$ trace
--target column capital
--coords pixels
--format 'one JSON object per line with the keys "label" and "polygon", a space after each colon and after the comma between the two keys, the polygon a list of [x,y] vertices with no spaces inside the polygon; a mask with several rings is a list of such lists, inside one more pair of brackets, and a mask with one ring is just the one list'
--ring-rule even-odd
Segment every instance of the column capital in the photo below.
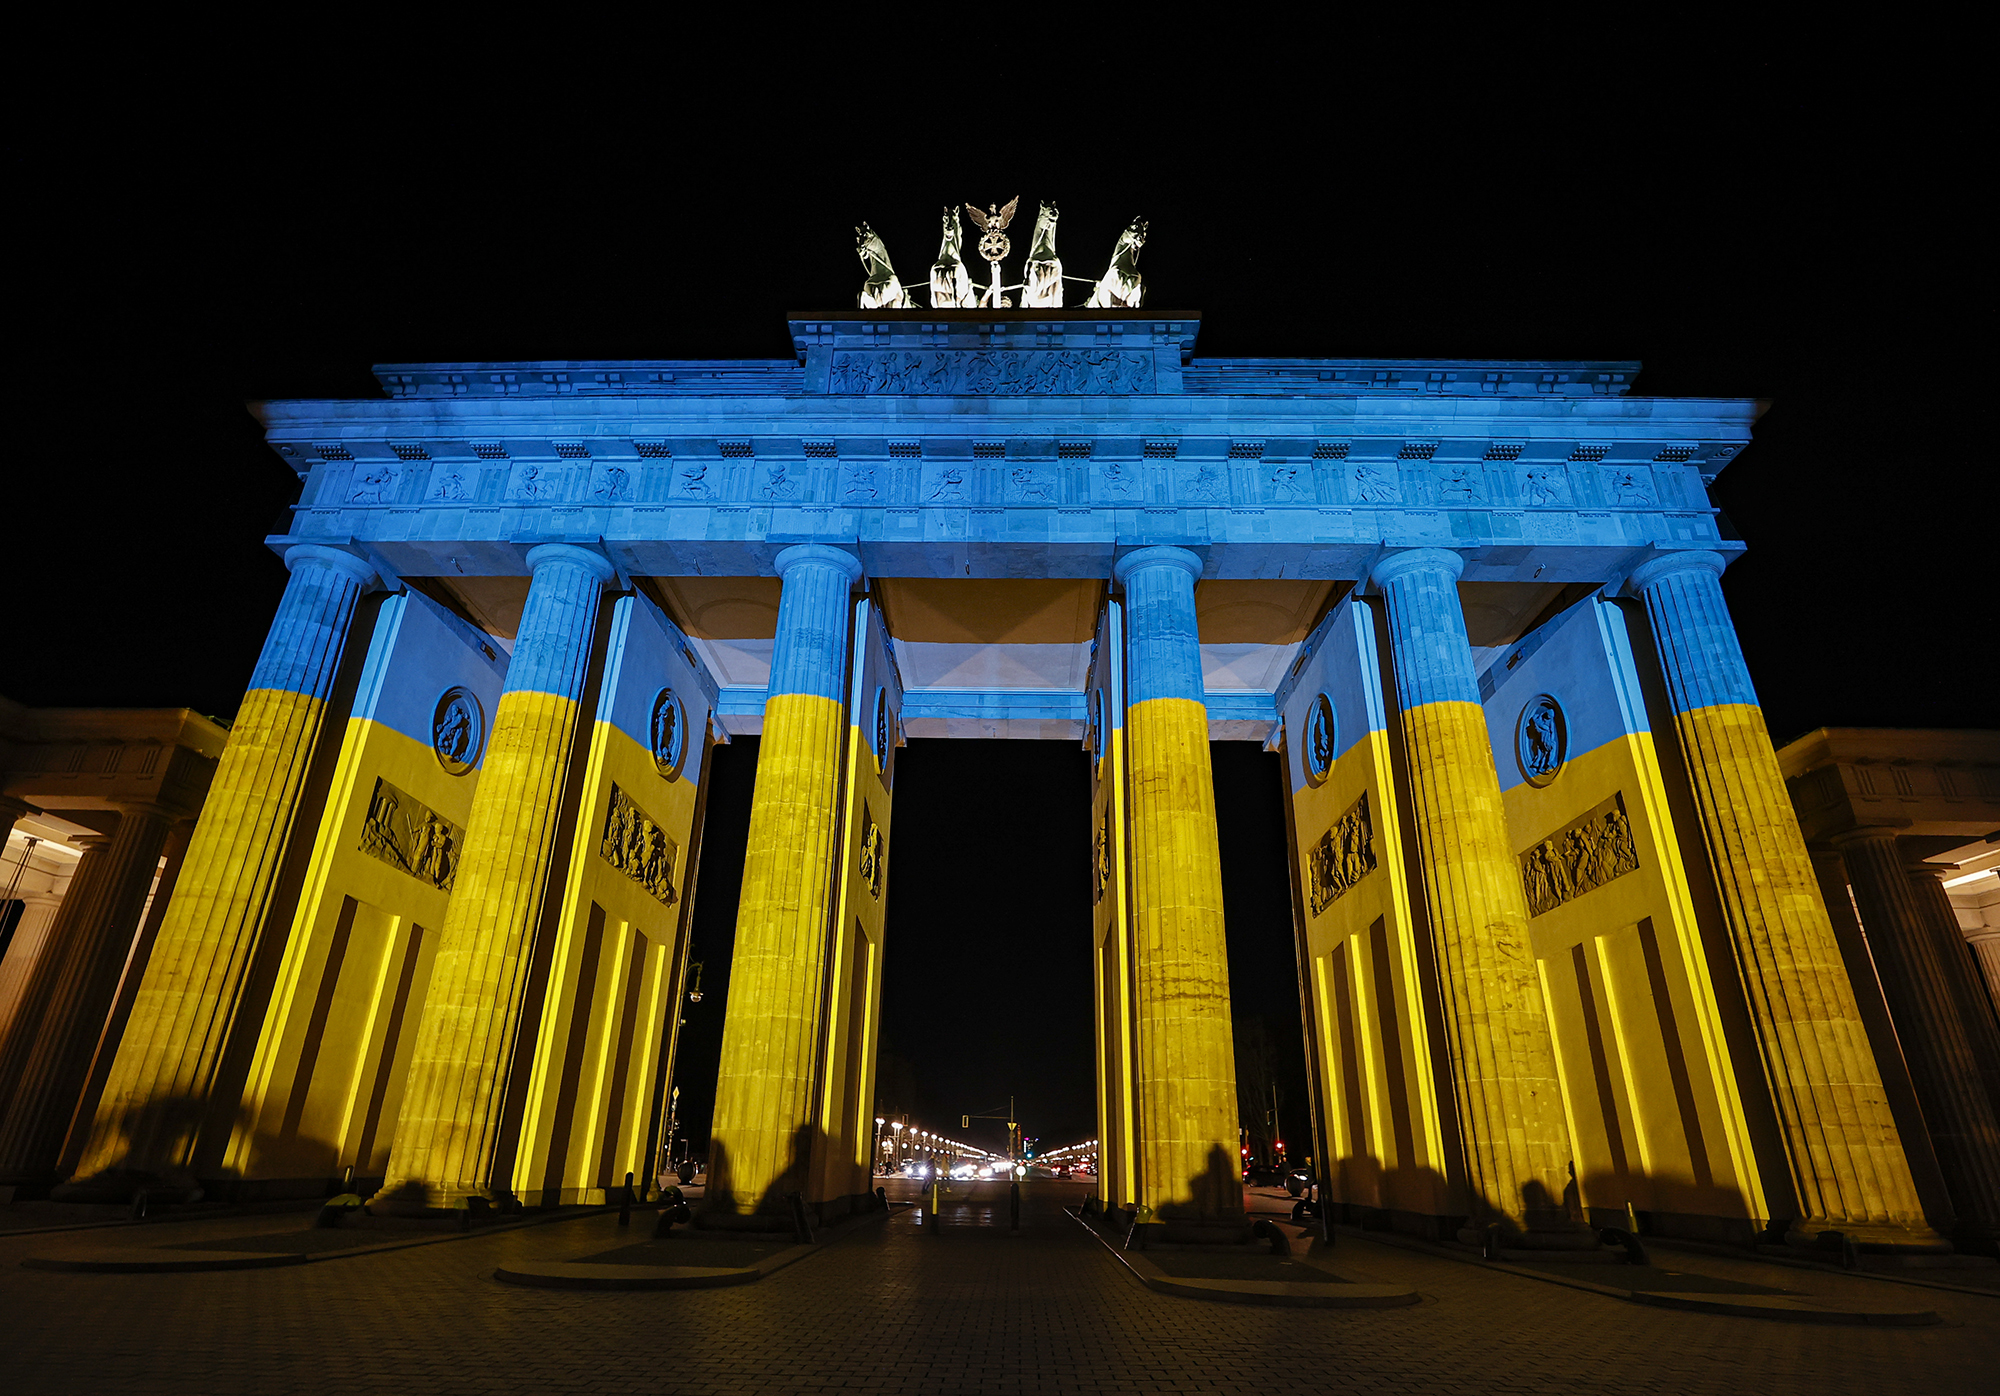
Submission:
{"label": "column capital", "polygon": [[1456,551],[1440,548],[1410,548],[1391,553],[1377,561],[1371,569],[1369,580],[1378,588],[1395,579],[1414,571],[1445,571],[1455,580],[1462,575],[1465,559]]}
{"label": "column capital", "polygon": [[526,553],[526,561],[532,573],[547,565],[561,563],[579,567],[595,576],[600,583],[608,583],[616,577],[616,570],[612,563],[597,550],[572,544],[549,543],[535,546]]}
{"label": "column capital", "polygon": [[1828,840],[1835,852],[1858,846],[1887,843],[1893,846],[1901,831],[1897,827],[1881,825],[1863,825],[1833,836]]}
{"label": "column capital", "polygon": [[842,549],[822,544],[799,544],[785,547],[774,559],[774,571],[783,579],[792,568],[804,565],[833,566],[844,573],[850,585],[859,580],[862,574],[862,565],[854,555]]}
{"label": "column capital", "polygon": [[318,564],[343,572],[352,577],[365,591],[380,585],[380,579],[374,567],[362,558],[340,549],[315,544],[299,544],[286,550],[284,560],[289,570],[296,572],[306,564]]}
{"label": "column capital", "polygon": [[11,820],[24,816],[33,816],[43,812],[40,808],[26,801],[13,796],[0,795],[0,818]]}
{"label": "column capital", "polygon": [[1633,569],[1627,576],[1624,586],[1626,594],[1636,596],[1663,577],[1685,571],[1705,571],[1719,577],[1728,565],[1728,560],[1718,553],[1704,549],[1657,553]]}
{"label": "column capital", "polygon": [[1135,571],[1157,566],[1176,566],[1187,572],[1191,579],[1200,580],[1205,565],[1198,555],[1187,549],[1163,544],[1137,549],[1118,559],[1113,568],[1113,576],[1122,586]]}

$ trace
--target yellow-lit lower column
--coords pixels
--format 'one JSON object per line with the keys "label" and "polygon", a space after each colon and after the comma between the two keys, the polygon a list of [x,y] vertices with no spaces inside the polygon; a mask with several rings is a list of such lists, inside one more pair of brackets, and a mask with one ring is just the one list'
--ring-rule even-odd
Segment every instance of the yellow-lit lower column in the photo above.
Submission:
{"label": "yellow-lit lower column", "polygon": [[567,778],[602,590],[615,571],[599,553],[567,544],[544,544],[528,551],[531,585],[468,820],[465,840],[419,1025],[384,1186],[370,1206],[409,1213],[436,1210],[494,1197],[493,1170],[507,1079],[524,1006],[533,936],[548,894],[559,808]]}
{"label": "yellow-lit lower column", "polygon": [[196,1146],[211,1112],[211,1092],[265,923],[269,900],[298,811],[300,791],[321,731],[323,715],[359,600],[377,580],[368,563],[336,549],[300,544],[285,554],[292,574],[218,765],[95,1116],[77,1171],[79,1179],[110,1173],[103,1185],[160,1181],[190,1184]]}
{"label": "yellow-lit lower column", "polygon": [[[1797,1215],[1790,1218],[1793,1235],[1808,1240],[1820,1230],[1841,1230],[1867,1242],[1937,1246],[1943,1242],[1928,1228],[1857,1005],[1719,584],[1724,558],[1710,551],[1658,555],[1635,570],[1626,585],[1647,607],[1695,803],[1786,1147]],[[1795,1204],[1773,1196],[1769,1203],[1780,1220]]]}
{"label": "yellow-lit lower column", "polygon": [[861,572],[856,558],[835,548],[803,545],[785,549],[775,561],[783,586],[759,755],[734,946],[711,1139],[705,1222],[726,1224],[730,1219],[787,1211],[786,1194],[804,1191],[817,1130],[813,1086],[820,1063],[825,962],[838,861],[849,589]]}
{"label": "yellow-lit lower column", "polygon": [[1125,721],[1131,838],[1129,847],[1136,947],[1134,989],[1137,1050],[1134,1068],[1138,1123],[1138,1200],[1163,1221],[1241,1222],[1243,1215],[1227,954],[1211,764],[1194,600],[1201,559],[1185,549],[1152,546],[1120,558],[1114,574],[1124,588],[1130,629],[1129,700]]}
{"label": "yellow-lit lower column", "polygon": [[1376,565],[1371,578],[1386,602],[1424,902],[1438,964],[1473,1222],[1537,1234],[1547,1243],[1572,1238],[1582,1245],[1595,1240],[1572,1221],[1563,1200],[1572,1152],[1521,882],[1504,818],[1500,787],[1456,586],[1463,564],[1457,553],[1440,549],[1413,549],[1393,554]]}

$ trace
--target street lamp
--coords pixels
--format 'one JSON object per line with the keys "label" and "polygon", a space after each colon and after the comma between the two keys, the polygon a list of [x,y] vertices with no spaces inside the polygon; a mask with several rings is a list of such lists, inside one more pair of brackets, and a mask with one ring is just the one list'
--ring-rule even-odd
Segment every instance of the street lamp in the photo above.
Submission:
{"label": "street lamp", "polygon": [[899,1172],[903,1163],[902,1142],[902,1133],[905,1127],[902,1121],[892,1122],[891,1127],[894,1132],[893,1136],[895,1147],[895,1168]]}

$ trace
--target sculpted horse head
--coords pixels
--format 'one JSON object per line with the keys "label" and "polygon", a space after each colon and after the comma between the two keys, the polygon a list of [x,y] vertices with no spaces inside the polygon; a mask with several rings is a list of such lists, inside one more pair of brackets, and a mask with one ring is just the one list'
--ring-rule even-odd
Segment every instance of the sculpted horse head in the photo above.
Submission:
{"label": "sculpted horse head", "polygon": [[1119,237],[1114,250],[1113,267],[1128,276],[1136,276],[1136,264],[1147,237],[1148,221],[1141,217],[1135,217]]}
{"label": "sculpted horse head", "polygon": [[888,252],[882,239],[865,221],[856,227],[856,240],[857,252],[865,267],[870,283],[885,281],[894,275]]}
{"label": "sculpted horse head", "polygon": [[1039,210],[1028,257],[1029,261],[1047,261],[1056,259],[1055,240],[1059,211],[1055,204],[1044,202],[1039,205]]}
{"label": "sculpted horse head", "polygon": [[937,261],[940,266],[957,265],[962,259],[963,226],[956,207],[948,206],[943,209],[941,246]]}

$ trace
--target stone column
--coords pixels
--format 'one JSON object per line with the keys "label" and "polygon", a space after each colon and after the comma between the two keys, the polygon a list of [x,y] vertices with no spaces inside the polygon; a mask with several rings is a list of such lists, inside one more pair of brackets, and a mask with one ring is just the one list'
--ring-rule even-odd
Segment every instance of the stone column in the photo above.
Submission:
{"label": "stone column", "polygon": [[1721,555],[1700,551],[1660,555],[1637,568],[1626,587],[1646,605],[1704,838],[1785,1144],[1800,1216],[1791,1233],[1806,1240],[1821,1230],[1842,1230],[1861,1240],[1891,1244],[1940,1244],[1925,1224],[1908,1164],[1735,632],[1720,589]]}
{"label": "stone column", "polygon": [[1134,929],[1135,1100],[1137,1117],[1138,1198],[1162,1220],[1236,1223],[1242,1220],[1238,1118],[1224,915],[1208,728],[1194,598],[1202,560],[1184,548],[1150,547],[1125,555],[1113,570],[1125,593],[1129,630],[1128,696],[1125,720]]}
{"label": "stone column", "polygon": [[1977,1059],[1931,928],[1926,925],[1892,829],[1865,828],[1837,839],[1928,1134],[1962,1231],[1984,1240],[2000,1234],[2000,1133],[1979,1072]]}
{"label": "stone column", "polygon": [[1919,862],[1905,865],[1918,915],[1931,936],[1946,983],[1952,994],[1990,1104],[2000,1121],[2000,1026],[1970,953],[1942,879],[1955,870]]}
{"label": "stone column", "polygon": [[190,1163],[218,1066],[254,955],[357,603],[377,579],[366,562],[337,549],[298,544],[286,553],[290,579],[225,746],[93,1124],[78,1170],[80,1179],[115,1167],[135,1175],[182,1174]]}
{"label": "stone column", "polygon": [[1463,559],[1447,549],[1412,549],[1393,554],[1376,564],[1371,577],[1386,605],[1424,901],[1442,983],[1456,1102],[1475,1224],[1496,1223],[1506,1232],[1533,1231],[1547,1244],[1559,1238],[1595,1244],[1572,1219],[1563,1200],[1573,1154],[1518,866],[1504,818],[1500,785],[1457,590]]}
{"label": "stone column", "polygon": [[15,1010],[0,1041],[0,1117],[4,1115],[27,1071],[40,1026],[47,1013],[65,946],[74,941],[77,920],[87,916],[100,884],[105,863],[105,850],[111,841],[103,836],[83,835],[67,840],[83,849],[54,918],[27,973]]}
{"label": "stone column", "polygon": [[851,586],[860,576],[859,562],[846,551],[802,544],[780,552],[775,565],[783,582],[736,928],[713,1126],[705,1219],[711,1222],[786,1209],[786,1193],[805,1190],[817,1128],[812,1092],[819,1066],[824,966],[840,851],[839,818]]}
{"label": "stone column", "polygon": [[1964,936],[1977,959],[1981,973],[1984,979],[1990,1005],[2000,1005],[2000,930],[1986,929]]}
{"label": "stone column", "polygon": [[523,1012],[533,939],[549,888],[560,803],[565,789],[603,587],[616,573],[601,554],[572,545],[544,544],[528,551],[532,581],[466,829],[465,840],[419,1024],[380,1204],[398,1212],[446,1209],[494,1196],[493,1167],[501,1125],[507,1077]]}
{"label": "stone column", "polygon": [[[11,1037],[32,1037],[32,1044],[7,1104],[0,1111],[0,1184],[50,1184],[100,1040],[157,866],[172,815],[156,805],[121,806],[119,824],[83,897],[72,896],[76,914],[64,918],[62,939],[52,941],[37,962],[26,996],[39,1010],[35,1018],[17,1017]],[[10,1060],[16,1052],[11,1041],[3,1053]]]}

